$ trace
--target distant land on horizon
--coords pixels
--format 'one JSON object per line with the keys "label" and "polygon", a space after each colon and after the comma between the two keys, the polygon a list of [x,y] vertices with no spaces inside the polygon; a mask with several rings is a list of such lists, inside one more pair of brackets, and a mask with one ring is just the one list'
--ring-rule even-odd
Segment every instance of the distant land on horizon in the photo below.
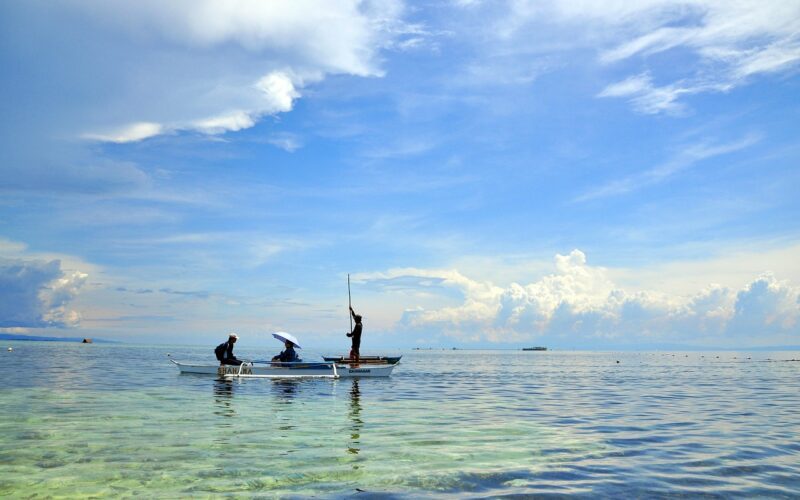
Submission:
{"label": "distant land on horizon", "polygon": [[[524,352],[538,353],[549,352],[582,351],[605,352],[650,352],[654,351],[705,352],[719,351],[724,352],[744,352],[751,351],[755,352],[774,351],[800,351],[800,345],[766,346],[732,347],[680,345],[662,344],[647,344],[639,346],[625,345],[610,345],[602,347],[564,347],[560,346],[548,347],[546,351],[537,351],[525,350]],[[523,351],[523,347],[414,347],[410,350],[419,351],[478,351],[482,350],[495,351]]]}
{"label": "distant land on horizon", "polygon": [[[40,336],[35,336],[16,334],[8,334],[0,333],[0,340],[25,341],[51,341],[74,342],[82,342],[84,338],[91,338],[89,337],[62,337]],[[91,337],[92,343],[119,343],[118,341],[101,339]]]}

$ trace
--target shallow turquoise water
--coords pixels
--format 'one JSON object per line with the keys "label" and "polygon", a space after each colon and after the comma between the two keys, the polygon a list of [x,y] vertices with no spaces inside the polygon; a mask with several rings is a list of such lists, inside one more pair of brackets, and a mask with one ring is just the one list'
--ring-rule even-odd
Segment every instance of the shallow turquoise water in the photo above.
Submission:
{"label": "shallow turquoise water", "polygon": [[[179,375],[166,357],[213,360],[212,348],[15,342],[0,351],[0,497],[99,496],[182,497],[188,496],[333,497],[356,495],[396,497],[495,497],[505,495],[614,497],[707,496],[800,497],[800,361],[800,353],[615,353],[487,351],[410,351],[390,379],[273,381],[265,380],[220,381],[208,376]],[[251,351],[252,357],[265,357],[272,352]]]}

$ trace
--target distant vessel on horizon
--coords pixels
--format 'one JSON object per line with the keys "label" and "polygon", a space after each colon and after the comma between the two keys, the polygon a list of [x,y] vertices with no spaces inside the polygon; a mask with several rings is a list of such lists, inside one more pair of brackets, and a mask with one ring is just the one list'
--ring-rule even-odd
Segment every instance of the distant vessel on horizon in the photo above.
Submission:
{"label": "distant vessel on horizon", "polygon": [[547,351],[547,347],[539,346],[535,346],[533,347],[527,347],[521,349],[524,351]]}
{"label": "distant vessel on horizon", "polygon": [[83,338],[82,343],[93,343],[93,340],[90,338]]}

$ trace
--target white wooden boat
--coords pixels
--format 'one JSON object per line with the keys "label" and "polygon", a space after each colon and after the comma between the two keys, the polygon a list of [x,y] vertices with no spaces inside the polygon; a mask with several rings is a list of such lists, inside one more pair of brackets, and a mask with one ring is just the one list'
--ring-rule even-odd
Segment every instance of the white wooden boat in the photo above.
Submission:
{"label": "white wooden boat", "polygon": [[392,364],[378,365],[362,365],[354,366],[329,362],[268,362],[246,363],[239,366],[180,362],[170,359],[179,368],[181,373],[212,375],[227,378],[294,378],[307,377],[330,378],[377,377],[388,377],[396,365]]}

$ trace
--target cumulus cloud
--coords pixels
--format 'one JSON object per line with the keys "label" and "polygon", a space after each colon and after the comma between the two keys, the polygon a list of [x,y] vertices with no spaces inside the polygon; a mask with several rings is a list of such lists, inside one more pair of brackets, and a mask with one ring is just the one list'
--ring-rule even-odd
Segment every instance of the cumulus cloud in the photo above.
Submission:
{"label": "cumulus cloud", "polygon": [[109,23],[133,36],[158,37],[182,47],[201,49],[228,44],[237,46],[247,51],[272,55],[274,51],[294,54],[296,61],[317,67],[327,72],[367,76],[379,73],[374,57],[388,31],[397,25],[402,11],[402,3],[395,0],[348,0],[337,2],[318,0],[296,0],[289,2],[266,2],[259,0],[175,0],[167,4],[157,0],[143,0],[133,3],[122,0],[112,0],[90,5],[83,1],[66,2],[103,22]]}
{"label": "cumulus cloud", "polygon": [[755,340],[775,334],[800,336],[800,288],[765,274],[739,291],[714,284],[689,296],[674,296],[647,290],[623,290],[611,280],[607,269],[589,265],[583,252],[575,249],[567,255],[556,255],[555,272],[527,285],[512,283],[505,287],[474,281],[455,271],[395,270],[379,275],[365,275],[359,278],[385,286],[400,282],[404,290],[434,290],[438,288],[456,289],[461,293],[455,305],[430,309],[421,305],[404,311],[399,324],[408,330],[439,331],[462,340],[487,340],[493,342],[517,342],[543,337],[572,339],[611,339],[623,341],[692,341],[704,338],[722,340],[728,337],[747,336]]}
{"label": "cumulus cloud", "polygon": [[76,296],[88,277],[85,273],[77,271],[66,273],[61,269],[61,264],[59,260],[46,261],[34,260],[0,259],[0,328],[35,328],[76,326],[80,321],[80,313],[68,308],[69,304]]}
{"label": "cumulus cloud", "polygon": [[728,329],[729,333],[736,335],[749,335],[765,332],[770,333],[797,330],[800,308],[800,294],[797,288],[792,287],[786,282],[779,281],[769,273],[762,276],[737,293],[733,311],[733,317]]}

